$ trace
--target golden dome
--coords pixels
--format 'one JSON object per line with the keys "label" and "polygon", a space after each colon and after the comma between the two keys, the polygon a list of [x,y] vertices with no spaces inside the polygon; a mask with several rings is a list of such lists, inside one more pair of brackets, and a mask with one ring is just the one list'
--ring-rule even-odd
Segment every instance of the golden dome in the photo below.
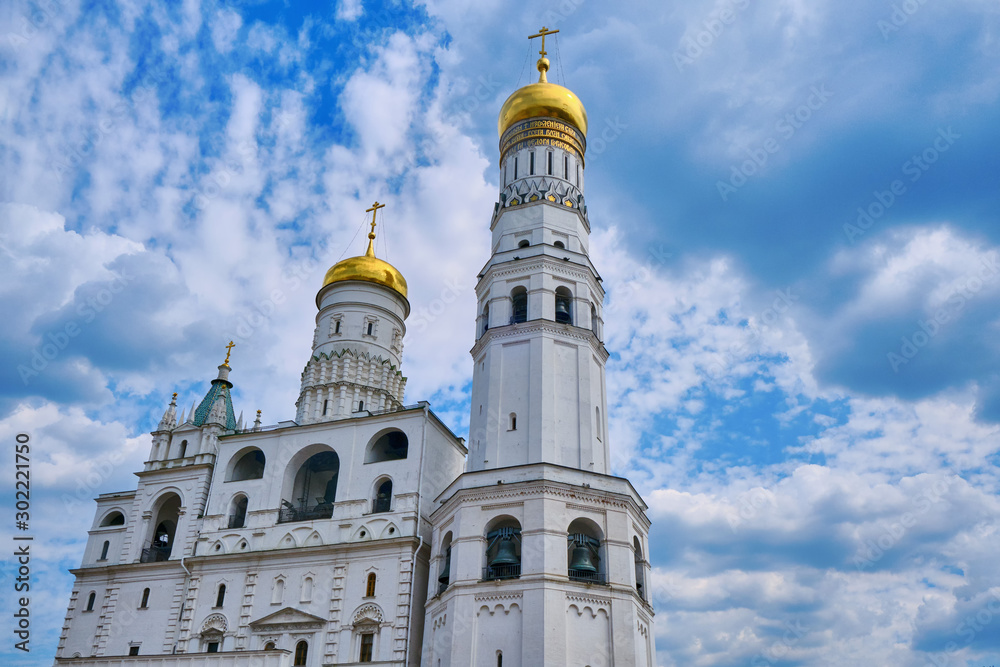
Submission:
{"label": "golden dome", "polygon": [[401,273],[389,263],[375,257],[373,244],[375,233],[370,233],[368,247],[365,255],[346,259],[339,262],[328,270],[323,283],[323,287],[338,282],[356,280],[379,284],[391,288],[405,298],[407,297],[407,283]]}
{"label": "golden dome", "polygon": [[587,129],[587,115],[583,104],[573,92],[562,86],[548,82],[546,75],[549,65],[548,59],[543,57],[538,62],[538,68],[540,73],[539,82],[527,85],[512,93],[502,106],[498,121],[498,132],[501,137],[510,126],[519,121],[534,117],[545,117],[556,118],[566,121],[586,135]]}

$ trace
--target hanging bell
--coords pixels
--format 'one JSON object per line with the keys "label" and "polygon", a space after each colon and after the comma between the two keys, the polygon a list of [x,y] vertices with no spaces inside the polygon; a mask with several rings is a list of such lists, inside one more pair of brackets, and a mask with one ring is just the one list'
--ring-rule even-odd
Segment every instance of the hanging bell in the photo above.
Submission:
{"label": "hanging bell", "polygon": [[490,566],[507,565],[514,565],[520,562],[516,554],[514,541],[509,538],[502,538],[497,547],[496,553],[489,563]]}
{"label": "hanging bell", "polygon": [[573,570],[577,570],[592,573],[596,573],[597,569],[593,562],[591,549],[584,545],[578,545],[573,549],[572,558],[569,568]]}
{"label": "hanging bell", "polygon": [[570,322],[570,311],[568,302],[563,299],[557,299],[556,304],[555,313],[557,322],[566,323]]}
{"label": "hanging bell", "polygon": [[448,585],[450,578],[450,558],[445,563],[444,569],[443,569],[438,578],[439,583],[443,585]]}

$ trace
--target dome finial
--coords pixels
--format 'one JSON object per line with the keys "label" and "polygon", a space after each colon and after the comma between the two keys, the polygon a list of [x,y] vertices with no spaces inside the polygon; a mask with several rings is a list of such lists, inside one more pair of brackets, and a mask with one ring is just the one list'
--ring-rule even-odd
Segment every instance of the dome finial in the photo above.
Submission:
{"label": "dome finial", "polygon": [[222,365],[229,367],[229,361],[232,348],[235,347],[235,343],[231,340],[226,346],[227,352],[226,357]]}
{"label": "dome finial", "polygon": [[537,66],[539,73],[539,83],[547,83],[547,78],[546,73],[550,65],[549,60],[545,57],[547,53],[545,49],[545,36],[558,33],[560,30],[548,30],[544,25],[537,34],[529,36],[529,40],[539,37],[542,37],[541,48],[539,52],[540,58],[537,62]]}
{"label": "dome finial", "polygon": [[365,255],[369,257],[375,257],[374,250],[374,241],[376,237],[375,232],[377,210],[386,206],[380,203],[376,200],[371,208],[367,209],[366,212],[372,212],[373,215],[371,223],[371,230],[368,236],[369,242]]}

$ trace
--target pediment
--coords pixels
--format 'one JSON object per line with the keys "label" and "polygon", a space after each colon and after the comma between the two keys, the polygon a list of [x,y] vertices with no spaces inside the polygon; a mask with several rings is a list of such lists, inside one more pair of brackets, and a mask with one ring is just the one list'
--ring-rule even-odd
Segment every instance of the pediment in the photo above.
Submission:
{"label": "pediment", "polygon": [[291,607],[287,607],[251,622],[250,627],[257,631],[267,631],[276,629],[276,626],[288,626],[288,629],[313,629],[321,627],[326,624],[326,619],[307,613]]}

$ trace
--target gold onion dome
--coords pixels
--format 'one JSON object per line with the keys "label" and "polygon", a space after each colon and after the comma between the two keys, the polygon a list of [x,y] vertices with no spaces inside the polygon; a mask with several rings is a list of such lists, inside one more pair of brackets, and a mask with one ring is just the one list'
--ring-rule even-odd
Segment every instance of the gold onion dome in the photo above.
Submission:
{"label": "gold onion dome", "polygon": [[548,82],[546,73],[549,68],[549,60],[543,57],[538,60],[537,65],[540,74],[539,81],[520,88],[508,97],[501,109],[498,121],[498,134],[502,137],[507,129],[517,122],[534,117],[546,117],[560,119],[574,126],[583,134],[587,134],[587,115],[583,104],[573,92],[562,86]]}
{"label": "gold onion dome", "polygon": [[388,287],[400,294],[403,298],[407,298],[407,283],[401,273],[389,263],[375,257],[374,250],[374,243],[375,235],[373,231],[368,235],[369,243],[365,255],[346,259],[339,262],[329,269],[325,276],[323,287],[335,283],[354,280],[375,283]]}

